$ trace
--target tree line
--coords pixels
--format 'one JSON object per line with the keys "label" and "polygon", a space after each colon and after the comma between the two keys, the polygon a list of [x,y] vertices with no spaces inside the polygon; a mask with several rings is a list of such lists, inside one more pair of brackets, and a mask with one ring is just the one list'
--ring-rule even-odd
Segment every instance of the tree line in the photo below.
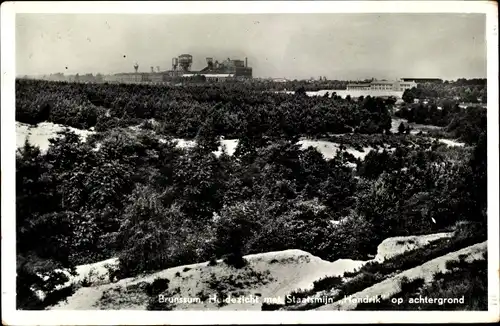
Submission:
{"label": "tree line", "polygon": [[328,133],[342,133],[355,131],[361,133],[376,133],[385,132],[390,129],[390,116],[384,99],[367,98],[360,102],[338,97],[309,97],[301,93],[294,95],[250,90],[239,84],[176,87],[143,85],[103,84],[84,84],[23,80],[17,80],[16,85],[16,120],[31,124],[46,121],[83,129],[94,127],[99,131],[138,124],[144,119],[154,119],[163,124],[165,133],[182,138],[195,138],[199,126],[210,124],[216,133],[222,136],[237,138],[249,133],[257,133],[272,137],[282,137],[290,134],[299,135],[316,136]]}
{"label": "tree line", "polygon": [[460,102],[473,103],[487,103],[487,79],[459,79],[455,82],[435,83],[426,83],[418,84],[418,86],[407,90],[403,93],[403,100],[407,103],[413,103],[414,99],[418,99],[422,100],[427,99],[442,99],[455,100]]}

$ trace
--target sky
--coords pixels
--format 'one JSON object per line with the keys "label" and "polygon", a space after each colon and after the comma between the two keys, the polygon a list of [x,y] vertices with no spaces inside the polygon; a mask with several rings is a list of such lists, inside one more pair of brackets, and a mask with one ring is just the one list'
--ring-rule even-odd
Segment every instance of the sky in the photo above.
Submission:
{"label": "sky", "polygon": [[193,71],[205,67],[205,57],[212,57],[217,60],[248,58],[248,65],[253,68],[253,76],[296,79],[324,76],[330,79],[356,80],[368,78],[387,79],[406,77],[435,77],[450,80],[461,78],[486,78],[486,14],[403,14],[399,13],[329,14],[156,14],[16,14],[16,76],[62,72],[68,74],[134,72],[133,66],[137,61],[140,71],[150,71],[151,65],[165,71],[171,68],[172,58],[187,52],[193,56]]}

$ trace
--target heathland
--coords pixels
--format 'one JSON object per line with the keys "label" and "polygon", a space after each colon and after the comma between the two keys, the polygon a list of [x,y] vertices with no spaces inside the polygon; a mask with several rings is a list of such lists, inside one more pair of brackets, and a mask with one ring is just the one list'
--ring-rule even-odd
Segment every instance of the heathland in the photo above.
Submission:
{"label": "heathland", "polygon": [[[16,200],[17,308],[22,309],[266,309],[486,309],[487,288],[486,283],[486,108],[471,106],[463,109],[459,103],[486,95],[485,80],[459,81],[440,85],[424,84],[403,94],[404,103],[398,105],[395,98],[362,97],[357,99],[330,94],[310,97],[302,87],[292,94],[271,92],[239,83],[169,86],[65,83],[18,79],[16,83]],[[407,303],[414,296],[465,298],[463,303]],[[352,297],[380,296],[378,303],[353,303]],[[392,299],[405,298],[395,308]],[[214,295],[222,300],[211,302]]]}

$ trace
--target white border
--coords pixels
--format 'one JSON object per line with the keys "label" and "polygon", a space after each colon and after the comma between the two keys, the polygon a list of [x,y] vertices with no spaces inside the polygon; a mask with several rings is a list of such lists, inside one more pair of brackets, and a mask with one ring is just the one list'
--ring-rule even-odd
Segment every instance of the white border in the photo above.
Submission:
{"label": "white border", "polygon": [[[253,2],[46,2],[4,2],[1,6],[1,122],[1,148],[2,240],[2,323],[21,325],[37,324],[41,325],[138,324],[248,324],[262,321],[269,324],[292,323],[358,323],[391,322],[403,323],[420,322],[491,322],[499,320],[499,232],[498,181],[499,175],[498,152],[498,19],[496,3],[491,1],[345,1]],[[490,299],[488,312],[416,312],[406,311],[384,312],[307,311],[303,312],[225,312],[212,311],[195,312],[183,312],[91,311],[45,311],[37,312],[15,311],[15,231],[15,194],[15,125],[14,121],[15,31],[15,13],[152,13],[156,14],[175,13],[337,13],[389,13],[487,13],[487,19],[488,111],[488,259],[489,268],[488,291]]]}

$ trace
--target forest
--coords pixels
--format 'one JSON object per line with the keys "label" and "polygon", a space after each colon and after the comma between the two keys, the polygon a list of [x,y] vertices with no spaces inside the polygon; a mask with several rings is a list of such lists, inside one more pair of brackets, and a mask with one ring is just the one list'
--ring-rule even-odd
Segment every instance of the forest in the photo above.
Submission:
{"label": "forest", "polygon": [[[481,106],[472,106],[478,103],[486,104],[487,98],[486,79],[459,79],[455,82],[451,83],[435,83],[419,84],[418,87],[406,90],[403,95],[403,99],[405,102],[399,110],[395,112],[395,116],[405,119],[410,123],[414,123],[432,125],[443,127],[456,138],[458,137],[468,142],[473,142],[477,141],[481,130],[486,129],[486,109]],[[458,105],[462,102],[466,102],[470,105],[465,110]],[[414,100],[419,100],[416,104]]]}
{"label": "forest", "polygon": [[386,101],[376,98],[367,98],[361,103],[356,103],[350,99],[311,97],[299,92],[296,96],[251,90],[240,84],[206,85],[193,85],[182,87],[165,87],[142,85],[77,84],[62,82],[31,81],[19,80],[16,85],[16,121],[33,124],[46,121],[83,129],[95,127],[97,131],[101,131],[138,124],[145,119],[154,119],[162,125],[163,132],[183,138],[194,138],[200,130],[231,138],[238,138],[244,135],[261,134],[268,137],[315,135],[356,131],[362,133],[380,133],[390,129],[391,120],[387,108]]}
{"label": "forest", "polygon": [[[470,226],[470,237],[480,241],[486,238],[487,161],[486,109],[460,110],[452,106],[436,120],[432,108],[418,111],[425,121],[442,126],[467,143],[465,148],[451,148],[416,135],[391,134],[391,109],[395,101],[369,97],[356,100],[337,97],[309,97],[303,93],[281,94],[253,90],[238,84],[209,84],[202,86],[171,86],[84,84],[27,80],[17,80],[16,85],[16,121],[34,125],[44,121],[97,131],[84,142],[75,134],[67,130],[53,139],[47,153],[27,142],[16,153],[17,309],[40,309],[48,304],[33,293],[38,289],[49,292],[65,282],[65,275],[56,270],[119,256],[120,268],[115,272],[118,279],[158,270],[222,257],[236,266],[243,264],[242,255],[289,249],[301,249],[328,261],[341,258],[362,259],[372,254],[382,240],[390,236],[440,232],[466,220]],[[296,141],[302,137],[321,138],[336,136],[347,138],[372,137],[391,141],[395,151],[372,150],[363,161],[355,159],[342,147],[334,159],[326,160],[314,147],[302,150]],[[221,137],[240,139],[234,155],[215,155]],[[194,148],[177,148],[174,138],[196,139]],[[331,221],[343,221],[339,228]]]}

